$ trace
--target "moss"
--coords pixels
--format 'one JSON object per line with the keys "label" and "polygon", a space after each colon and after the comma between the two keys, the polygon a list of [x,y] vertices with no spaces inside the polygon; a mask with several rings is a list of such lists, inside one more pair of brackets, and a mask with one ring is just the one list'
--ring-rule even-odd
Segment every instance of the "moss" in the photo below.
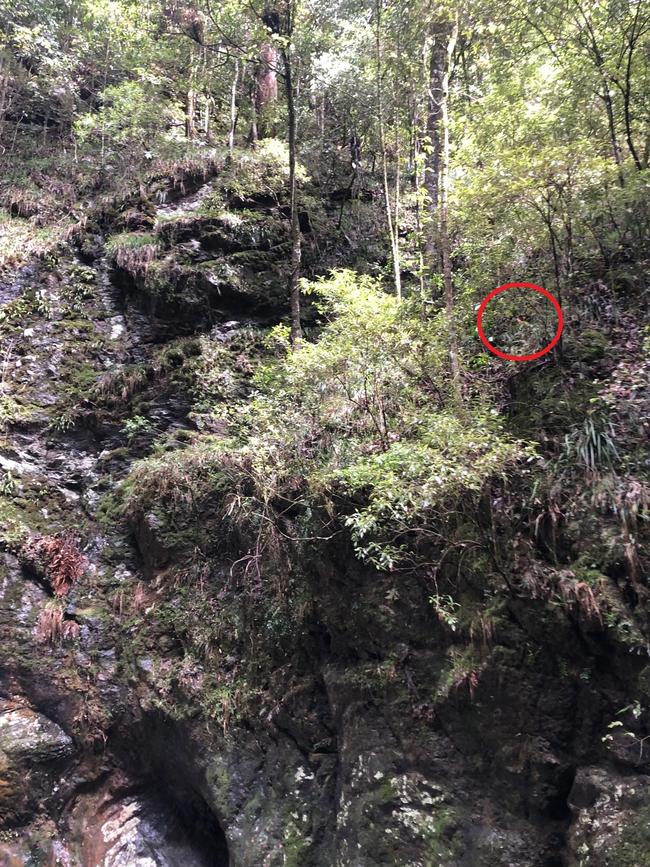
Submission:
{"label": "moss", "polygon": [[260,250],[248,250],[232,254],[228,257],[228,261],[231,266],[254,271],[274,271],[276,264],[276,259],[273,253]]}
{"label": "moss", "polygon": [[75,611],[75,616],[79,618],[105,620],[109,618],[109,613],[107,609],[98,604],[93,605],[82,608],[77,608]]}
{"label": "moss", "polygon": [[29,403],[23,403],[11,395],[8,394],[4,395],[0,395],[0,428],[8,424],[16,424],[25,423],[31,421],[37,416],[39,408]]}
{"label": "moss", "polygon": [[187,360],[201,354],[201,349],[202,345],[200,340],[194,337],[188,337],[186,338],[181,338],[165,346],[155,354],[153,365],[157,372],[166,372],[171,369],[182,366]]}
{"label": "moss", "polygon": [[74,388],[78,389],[80,393],[85,393],[88,388],[96,383],[99,373],[97,369],[93,364],[86,362],[80,362],[71,367],[69,379],[69,384]]}
{"label": "moss", "polygon": [[239,272],[230,262],[231,257],[228,257],[228,261],[224,260],[211,260],[199,264],[193,269],[198,279],[204,279],[208,281],[213,285],[222,285],[235,288],[240,288],[241,284],[241,276]]}
{"label": "moss", "polygon": [[463,845],[462,838],[458,831],[459,825],[455,814],[452,808],[444,807],[440,809],[435,809],[432,814],[422,814],[421,826],[420,830],[425,843],[425,867],[441,867],[446,864],[451,867],[457,863],[458,856],[462,853]]}
{"label": "moss", "polygon": [[284,859],[283,864],[287,867],[304,867],[308,863],[306,859],[312,847],[312,839],[298,827],[299,813],[294,816],[290,817],[284,832]]}
{"label": "moss", "polygon": [[182,297],[181,283],[186,281],[191,273],[191,269],[186,268],[178,263],[171,256],[161,260],[152,262],[147,267],[142,287],[144,292],[149,296],[171,300],[177,297]]}
{"label": "moss", "polygon": [[196,441],[199,435],[198,435],[197,431],[189,429],[177,429],[172,432],[172,438],[179,443],[186,444],[190,444]]}
{"label": "moss", "polygon": [[399,792],[398,788],[394,781],[390,779],[386,779],[383,783],[373,790],[373,799],[380,805],[390,804],[394,802],[398,796]]}
{"label": "moss", "polygon": [[645,807],[639,811],[634,819],[621,833],[617,842],[607,850],[603,863],[603,867],[650,867],[650,807]]}
{"label": "moss", "polygon": [[70,331],[90,333],[91,332],[95,332],[95,324],[89,320],[85,319],[67,319],[55,321],[54,325],[58,328]]}
{"label": "moss", "polygon": [[29,534],[30,530],[29,525],[26,523],[24,511],[19,508],[12,500],[7,497],[0,497],[0,544],[12,549],[19,547]]}
{"label": "moss", "polygon": [[96,516],[99,524],[107,530],[121,525],[123,521],[123,502],[119,491],[110,488],[109,491],[101,500],[97,508]]}
{"label": "moss", "polygon": [[570,350],[577,360],[587,363],[592,363],[604,358],[611,343],[602,332],[594,329],[588,329],[578,336],[570,347]]}
{"label": "moss", "polygon": [[207,775],[208,786],[212,795],[215,805],[220,816],[229,816],[231,811],[230,802],[230,774],[227,761],[224,756],[218,756],[211,761],[208,768]]}

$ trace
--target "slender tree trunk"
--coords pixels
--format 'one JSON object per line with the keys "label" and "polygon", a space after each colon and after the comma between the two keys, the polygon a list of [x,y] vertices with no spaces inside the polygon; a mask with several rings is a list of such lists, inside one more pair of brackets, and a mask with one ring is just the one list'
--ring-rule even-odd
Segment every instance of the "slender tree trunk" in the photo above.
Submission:
{"label": "slender tree trunk", "polygon": [[421,169],[420,144],[419,140],[417,119],[414,119],[414,128],[413,132],[414,140],[414,185],[416,193],[416,227],[417,238],[418,270],[421,297],[424,302],[425,294],[425,263],[423,239],[423,233],[421,207],[421,201],[420,197],[417,193],[421,188]]}
{"label": "slender tree trunk", "polygon": [[427,192],[429,211],[428,230],[425,242],[425,252],[431,275],[439,272],[441,256],[438,237],[439,221],[441,160],[443,143],[442,123],[443,119],[444,81],[447,59],[447,49],[451,35],[452,25],[449,20],[435,21],[431,28],[432,42],[429,66],[428,105],[426,130],[427,140],[427,151],[424,172],[424,184]]}
{"label": "slender tree trunk", "polygon": [[624,86],[617,82],[623,98],[626,138],[628,146],[636,167],[640,171],[647,167],[642,161],[636,148],[632,132],[632,114],[631,110],[632,92],[632,70],[635,50],[638,38],[638,29],[642,4],[638,2],[631,30],[626,38],[628,43]]}
{"label": "slender tree trunk", "polygon": [[22,112],[20,117],[17,122],[14,128],[14,133],[10,150],[10,153],[13,154],[16,146],[17,141],[17,137],[19,132],[22,121],[26,113]]}
{"label": "slender tree trunk", "polygon": [[567,177],[567,183],[563,197],[564,201],[564,213],[563,220],[565,232],[564,278],[567,289],[570,290],[573,284],[574,264],[574,229],[572,216],[573,206],[573,181],[570,171]]}
{"label": "slender tree trunk", "polygon": [[190,140],[194,139],[196,130],[195,125],[196,100],[195,85],[195,69],[194,46],[189,47],[191,52],[190,59],[190,73],[188,87],[186,97],[186,109],[185,128],[186,138]]}
{"label": "slender tree trunk", "polygon": [[290,208],[291,269],[289,290],[290,294],[291,328],[291,343],[294,348],[298,348],[302,340],[302,335],[300,301],[300,286],[302,247],[302,237],[300,227],[298,210],[296,169],[297,161],[297,117],[290,50],[289,45],[282,50],[286,96],[287,100],[289,127]]}
{"label": "slender tree trunk", "polygon": [[256,104],[256,80],[255,73],[251,71],[251,78],[248,90],[249,90],[249,95],[251,115],[251,124],[249,132],[248,140],[251,145],[255,146],[258,140],[258,126]]}
{"label": "slender tree trunk", "polygon": [[8,98],[9,74],[8,63],[0,54],[0,142],[2,139],[4,129]]}
{"label": "slender tree trunk", "polygon": [[448,38],[442,86],[441,115],[443,138],[440,193],[440,241],[443,269],[444,294],[449,332],[449,351],[454,391],[457,398],[460,399],[460,380],[458,338],[455,323],[455,311],[448,217],[448,210],[450,167],[449,104],[449,81],[451,62],[458,36],[458,17],[457,13]]}
{"label": "slender tree trunk", "polygon": [[[103,170],[105,163],[106,128],[105,113],[102,112],[101,141],[101,165]],[[103,92],[106,90],[108,77],[108,73],[110,50],[110,42],[107,38],[105,49],[103,80]]]}
{"label": "slender tree trunk", "polygon": [[610,86],[610,77],[605,65],[605,60],[595,32],[589,12],[578,0],[574,0],[575,7],[583,20],[590,44],[587,48],[601,80],[602,88],[601,96],[605,105],[613,156],[618,169],[619,184],[622,188],[626,185],[622,166],[622,154],[616,130],[614,103],[612,92]]}
{"label": "slender tree trunk", "polygon": [[194,120],[196,106],[195,93],[192,87],[190,87],[187,92],[186,99],[186,121],[185,126],[186,138],[191,141],[195,136],[195,118]]}
{"label": "slender tree trunk", "polygon": [[265,138],[272,133],[274,108],[277,102],[278,95],[277,72],[279,60],[278,49],[273,45],[267,44],[261,47],[260,56],[260,61],[257,68],[256,75],[255,104],[258,138]]}
{"label": "slender tree trunk", "polygon": [[624,112],[626,132],[626,140],[637,170],[641,171],[648,166],[641,159],[636,148],[632,133],[631,96],[628,83],[623,94],[624,102]]}
{"label": "slender tree trunk", "polygon": [[234,74],[231,89],[230,112],[230,125],[228,141],[228,147],[231,158],[234,150],[236,123],[237,123],[237,92],[239,80],[240,68],[239,58],[236,56]]}
{"label": "slender tree trunk", "polygon": [[621,149],[616,131],[614,112],[613,100],[606,74],[603,69],[599,66],[603,88],[603,92],[602,97],[605,104],[613,156],[618,169],[619,183],[622,188],[625,184],[625,180],[622,168],[622,158]]}
{"label": "slender tree trunk", "polygon": [[[394,224],[395,246],[398,264],[400,263],[399,235],[401,198],[401,185],[400,181],[401,177],[401,155],[399,135],[399,127],[396,121],[395,126],[396,137],[395,150],[395,169],[396,173],[394,199]],[[401,294],[401,286],[399,294]]]}
{"label": "slender tree trunk", "polygon": [[381,17],[383,0],[376,0],[376,57],[377,67],[376,88],[380,151],[381,151],[383,188],[386,218],[391,250],[395,291],[397,298],[401,300],[401,272],[399,243],[397,233],[397,228],[394,224],[388,177],[388,159],[385,136],[385,126],[383,102],[383,90],[382,86],[383,64],[381,34]]}
{"label": "slender tree trunk", "polygon": [[211,110],[212,99],[209,94],[205,92],[204,97],[203,120],[203,134],[208,144],[211,140],[210,130]]}
{"label": "slender tree trunk", "polygon": [[[426,210],[426,203],[423,198],[423,194],[426,190],[425,182],[426,172],[426,157],[421,117],[428,117],[427,105],[417,93],[414,97],[415,110],[412,120],[415,151],[414,182],[416,198],[416,219],[417,241],[418,267],[421,298],[422,304],[426,304],[426,289],[427,263],[426,250],[427,238],[425,221],[423,217],[423,210]],[[426,42],[423,41],[421,57],[423,80],[427,73],[428,68]]]}

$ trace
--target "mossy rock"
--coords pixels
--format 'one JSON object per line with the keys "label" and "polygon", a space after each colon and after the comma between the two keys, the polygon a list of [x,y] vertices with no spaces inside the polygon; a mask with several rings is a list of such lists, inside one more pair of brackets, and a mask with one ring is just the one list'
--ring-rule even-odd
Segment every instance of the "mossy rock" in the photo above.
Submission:
{"label": "mossy rock", "polygon": [[118,217],[115,227],[121,230],[130,232],[135,231],[147,231],[153,228],[155,224],[155,210],[151,204],[146,201],[142,203],[140,208],[129,208]]}
{"label": "mossy rock", "polygon": [[634,820],[622,830],[618,842],[607,851],[602,862],[602,867],[650,867],[650,807],[639,812]]}
{"label": "mossy rock", "polygon": [[603,333],[595,329],[590,329],[579,334],[571,346],[572,354],[580,361],[586,363],[592,363],[600,360],[604,358],[611,343]]}

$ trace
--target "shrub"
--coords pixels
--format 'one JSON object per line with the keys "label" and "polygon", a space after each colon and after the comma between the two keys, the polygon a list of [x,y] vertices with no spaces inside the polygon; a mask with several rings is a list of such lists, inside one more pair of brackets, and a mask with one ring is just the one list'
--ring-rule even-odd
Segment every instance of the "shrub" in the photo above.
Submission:
{"label": "shrub", "polygon": [[[230,492],[224,515],[232,525],[257,527],[255,550],[260,553],[259,539],[268,535],[269,549],[277,550],[282,540],[303,538],[296,525],[318,508],[324,516],[343,515],[358,557],[389,570],[410,556],[412,537],[422,535],[439,543],[443,536],[431,528],[446,522],[471,499],[474,507],[484,485],[526,452],[522,445],[503,436],[497,414],[486,397],[469,394],[466,405],[458,407],[451,391],[443,316],[423,321],[420,312],[384,293],[376,280],[340,270],[304,289],[313,294],[324,321],[318,340],[260,366],[254,376],[255,393],[251,401],[225,407],[233,439],[211,446],[192,447],[179,456],[138,464],[130,480],[128,507],[159,495],[194,501],[204,487],[206,475],[218,475],[221,492]],[[282,349],[282,335],[275,331],[276,347]]]}
{"label": "shrub", "polygon": [[[269,195],[275,197],[287,189],[289,177],[289,155],[286,143],[275,139],[266,139],[259,144],[254,152],[245,151],[222,173],[221,180],[222,187],[231,195],[242,198],[249,196]],[[206,200],[204,211],[222,207],[221,193],[218,193]],[[309,180],[305,170],[300,164],[297,168],[297,179],[300,184]]]}

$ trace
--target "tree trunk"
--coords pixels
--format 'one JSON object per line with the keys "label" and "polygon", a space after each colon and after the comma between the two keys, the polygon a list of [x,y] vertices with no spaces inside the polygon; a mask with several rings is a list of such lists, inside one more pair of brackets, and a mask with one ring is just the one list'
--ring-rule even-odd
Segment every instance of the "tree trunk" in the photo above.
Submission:
{"label": "tree trunk", "polygon": [[[102,111],[101,140],[101,165],[103,171],[105,164],[106,138],[106,128],[105,113]],[[103,75],[103,93],[106,89],[107,85],[110,51],[110,40],[107,38],[105,46],[104,66]]]}
{"label": "tree trunk", "polygon": [[445,72],[447,67],[448,47],[453,28],[451,20],[435,21],[431,28],[432,42],[429,69],[427,124],[426,123],[427,149],[424,171],[424,185],[427,192],[429,210],[428,229],[425,242],[425,252],[431,276],[439,272],[441,255],[438,238],[440,195],[440,179],[443,136],[442,132]]}
{"label": "tree trunk", "polygon": [[579,2],[575,2],[576,7],[583,20],[589,43],[586,47],[596,68],[602,84],[602,92],[601,96],[605,105],[613,156],[618,170],[619,184],[622,188],[626,185],[622,165],[622,154],[616,130],[614,103],[612,92],[610,86],[610,75],[606,68],[605,60],[588,10]]}
{"label": "tree trunk", "polygon": [[297,180],[296,176],[297,154],[297,118],[290,51],[290,47],[285,47],[282,52],[289,124],[290,215],[291,223],[290,235],[291,245],[291,267],[289,291],[290,295],[291,327],[291,343],[294,348],[298,348],[302,340],[302,331],[300,313],[300,285],[302,246],[302,238],[299,221],[297,197]]}
{"label": "tree trunk", "polygon": [[449,81],[451,62],[458,36],[458,15],[451,26],[447,43],[440,104],[441,110],[441,122],[443,139],[442,150],[440,195],[440,242],[443,270],[444,294],[449,333],[449,351],[454,393],[456,398],[460,400],[460,380],[458,340],[454,318],[455,312],[448,217],[448,209],[450,165],[449,108]]}
{"label": "tree trunk", "polygon": [[265,44],[260,51],[260,60],[256,72],[255,107],[257,122],[257,131],[259,139],[267,137],[272,133],[274,110],[278,96],[277,71],[279,59],[279,54],[277,48],[270,44]]}
{"label": "tree trunk", "polygon": [[625,180],[622,167],[622,159],[621,150],[616,131],[614,112],[613,100],[606,73],[599,65],[599,69],[603,86],[603,92],[602,97],[605,104],[613,156],[618,169],[619,183],[622,188],[625,184]]}
{"label": "tree trunk", "polygon": [[4,131],[5,117],[7,109],[8,97],[9,73],[8,64],[4,58],[0,55],[0,140],[1,142]]}
{"label": "tree trunk", "polygon": [[203,132],[206,142],[210,143],[211,139],[210,129],[211,111],[212,99],[208,93],[204,93],[204,100],[203,123]]}
{"label": "tree trunk", "polygon": [[381,17],[383,0],[376,0],[376,53],[377,71],[376,75],[377,109],[380,147],[382,163],[382,172],[385,212],[391,250],[395,291],[397,298],[401,300],[401,271],[399,241],[393,217],[388,177],[388,158],[386,146],[382,83],[383,66],[381,32]]}
{"label": "tree trunk", "polygon": [[186,95],[185,130],[187,140],[194,139],[196,130],[195,125],[196,102],[195,83],[195,68],[194,47],[191,45],[190,66],[190,73],[188,87]]}
{"label": "tree trunk", "polygon": [[623,98],[626,139],[637,170],[641,171],[647,167],[642,161],[636,148],[632,132],[632,113],[631,109],[632,95],[632,73],[634,54],[639,36],[639,28],[644,26],[640,23],[641,3],[638,3],[631,29],[627,35],[627,53],[624,85],[617,80],[616,81]]}
{"label": "tree trunk", "polygon": [[186,119],[185,128],[186,138],[191,141],[195,136],[195,109],[196,105],[195,98],[195,91],[190,87],[187,92],[186,99]]}
{"label": "tree trunk", "polygon": [[239,75],[240,69],[239,58],[235,58],[235,69],[231,89],[230,112],[230,125],[228,141],[228,147],[230,156],[232,157],[234,148],[236,126],[237,124],[237,92],[239,80]]}

